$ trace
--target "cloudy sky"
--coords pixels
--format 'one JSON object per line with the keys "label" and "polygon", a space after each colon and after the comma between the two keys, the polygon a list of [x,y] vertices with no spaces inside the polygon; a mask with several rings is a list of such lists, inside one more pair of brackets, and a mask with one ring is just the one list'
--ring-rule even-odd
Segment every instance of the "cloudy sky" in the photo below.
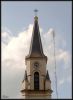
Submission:
{"label": "cloudy sky", "polygon": [[36,7],[39,11],[38,13],[39,21],[40,33],[43,46],[44,54],[48,56],[48,61],[47,66],[46,66],[50,76],[53,93],[52,94],[52,98],[56,98],[55,78],[55,74],[54,73],[55,69],[54,58],[54,51],[53,38],[52,34],[54,31],[55,35],[55,39],[56,59],[57,77],[58,97],[61,98],[71,98],[72,94],[71,73],[72,75],[71,58],[71,45],[72,25],[72,21],[71,16],[72,18],[71,11],[71,2],[67,1],[64,2],[60,1],[50,2],[52,1],[32,2],[34,1],[28,2],[20,2],[22,1],[15,2],[11,1],[13,2],[6,1],[8,2],[1,2],[2,4],[1,14],[2,22],[2,30],[1,35],[2,39],[1,46],[2,52],[2,56],[1,63],[2,61],[1,72],[1,92],[2,96],[5,95],[9,97],[10,98],[20,98],[21,96],[20,90],[22,81],[24,76],[24,72],[26,67],[25,64],[25,56],[28,54],[32,33],[34,18],[34,11],[33,11]]}

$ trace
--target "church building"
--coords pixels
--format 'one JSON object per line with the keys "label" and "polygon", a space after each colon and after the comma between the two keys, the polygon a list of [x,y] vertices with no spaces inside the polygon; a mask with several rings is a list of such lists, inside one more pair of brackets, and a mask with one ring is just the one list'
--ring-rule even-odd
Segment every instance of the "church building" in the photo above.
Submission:
{"label": "church building", "polygon": [[51,87],[51,82],[48,71],[46,68],[47,63],[48,59],[47,56],[44,55],[42,44],[40,34],[38,21],[38,17],[36,16],[34,16],[34,23],[32,36],[31,41],[29,53],[25,58],[25,61],[26,67],[24,79],[23,78],[21,89],[21,93],[24,99],[45,99],[43,100],[47,99],[51,99],[52,90]]}

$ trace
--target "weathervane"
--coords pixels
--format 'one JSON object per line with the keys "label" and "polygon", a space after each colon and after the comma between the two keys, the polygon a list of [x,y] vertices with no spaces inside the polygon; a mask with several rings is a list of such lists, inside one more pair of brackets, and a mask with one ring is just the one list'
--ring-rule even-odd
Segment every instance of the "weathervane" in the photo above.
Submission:
{"label": "weathervane", "polygon": [[37,14],[38,10],[36,9],[33,11],[35,12],[35,16],[37,16]]}

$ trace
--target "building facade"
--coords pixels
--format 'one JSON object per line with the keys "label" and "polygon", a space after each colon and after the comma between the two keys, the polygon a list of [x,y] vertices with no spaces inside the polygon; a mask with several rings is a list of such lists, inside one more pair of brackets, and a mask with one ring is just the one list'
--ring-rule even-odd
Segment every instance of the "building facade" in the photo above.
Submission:
{"label": "building facade", "polygon": [[21,91],[21,93],[24,99],[51,99],[52,90],[51,87],[51,82],[48,71],[47,71],[46,67],[48,58],[47,59],[47,55],[46,57],[43,52],[43,48],[42,46],[40,34],[38,21],[38,17],[36,15],[34,18],[34,23],[32,36],[30,48],[29,53],[25,58],[26,67],[24,79],[22,82]]}

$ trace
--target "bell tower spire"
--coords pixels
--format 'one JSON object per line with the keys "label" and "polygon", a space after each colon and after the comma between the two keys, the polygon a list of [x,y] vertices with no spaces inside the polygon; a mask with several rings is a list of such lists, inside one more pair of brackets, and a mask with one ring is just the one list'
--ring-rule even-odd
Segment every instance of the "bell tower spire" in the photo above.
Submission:
{"label": "bell tower spire", "polygon": [[21,92],[24,99],[45,99],[43,100],[47,99],[51,99],[52,90],[51,87],[51,83],[49,74],[47,70],[46,69],[47,60],[47,56],[44,55],[42,44],[41,39],[39,28],[37,13],[38,10],[35,9],[34,23],[33,28],[32,36],[31,41],[29,52],[29,53],[25,58],[25,60],[26,68],[24,81],[22,83]]}
{"label": "bell tower spire", "polygon": [[32,35],[30,47],[29,53],[26,57],[25,59],[31,58],[34,57],[38,57],[45,58],[47,61],[47,57],[44,55],[43,50],[41,39],[40,34],[39,26],[38,22],[38,18],[37,14],[38,10],[36,9],[34,10],[35,14],[34,19],[34,23]]}

